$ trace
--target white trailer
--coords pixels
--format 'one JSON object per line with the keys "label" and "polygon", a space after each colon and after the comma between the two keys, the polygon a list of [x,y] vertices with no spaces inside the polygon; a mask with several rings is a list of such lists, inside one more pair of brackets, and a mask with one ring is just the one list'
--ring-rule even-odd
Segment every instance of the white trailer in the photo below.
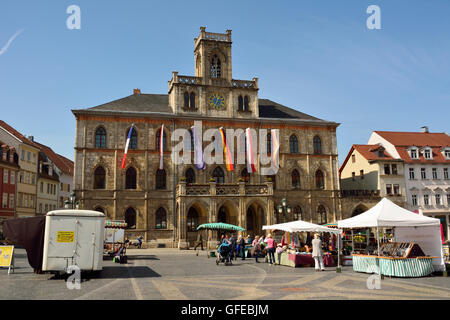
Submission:
{"label": "white trailer", "polygon": [[103,253],[104,231],[105,218],[103,213],[89,210],[56,210],[48,212],[46,216],[42,269],[43,271],[62,272],[67,272],[69,267],[76,266],[82,271],[93,271],[102,270],[103,260]]}

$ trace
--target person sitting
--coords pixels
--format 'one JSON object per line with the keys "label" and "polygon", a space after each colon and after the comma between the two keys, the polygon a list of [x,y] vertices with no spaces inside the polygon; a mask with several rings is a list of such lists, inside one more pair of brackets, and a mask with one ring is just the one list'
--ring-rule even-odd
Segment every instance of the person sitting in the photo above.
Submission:
{"label": "person sitting", "polygon": [[305,250],[308,254],[309,253],[312,251],[312,248],[307,244],[305,244]]}

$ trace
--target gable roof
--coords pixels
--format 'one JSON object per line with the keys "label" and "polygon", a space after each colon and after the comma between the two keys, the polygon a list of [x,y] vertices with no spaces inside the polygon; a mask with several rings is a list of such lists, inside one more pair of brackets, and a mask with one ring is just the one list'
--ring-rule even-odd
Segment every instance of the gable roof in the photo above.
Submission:
{"label": "gable roof", "polygon": [[[112,112],[147,113],[174,114],[169,104],[169,94],[149,94],[137,93],[126,97],[93,107],[85,109],[80,109],[72,110],[73,113],[82,112]],[[326,124],[332,124],[339,125],[336,123],[320,119],[285,106],[268,99],[259,99],[259,117],[264,118],[301,120],[310,121]]]}
{"label": "gable roof", "polygon": [[[375,161],[379,160],[383,161],[390,160],[400,160],[394,158],[380,145],[377,144],[373,145],[361,145],[353,144],[343,163],[339,169],[339,173],[342,173],[341,172],[345,166],[354,150],[358,151],[367,161]],[[380,158],[378,150],[381,148],[383,148],[383,157],[381,157]]]}
{"label": "gable roof", "polygon": [[[373,131],[383,138],[394,145],[401,159],[408,163],[450,163],[442,153],[442,149],[446,147],[450,147],[450,136],[445,133],[406,132]],[[418,159],[412,159],[407,150],[410,146],[415,146],[419,148]],[[421,149],[426,146],[430,147],[432,149],[433,159],[425,159]]]}
{"label": "gable roof", "polygon": [[62,159],[60,155],[56,154],[51,148],[47,146],[37,142],[35,142],[40,148],[43,153],[63,172],[67,174],[72,175],[73,173],[73,163],[71,167],[66,160]]}
{"label": "gable roof", "polygon": [[29,139],[16,130],[12,127],[2,120],[0,120],[0,127],[2,127],[7,131],[18,139],[22,141],[23,143],[28,145],[39,149],[39,146]]}

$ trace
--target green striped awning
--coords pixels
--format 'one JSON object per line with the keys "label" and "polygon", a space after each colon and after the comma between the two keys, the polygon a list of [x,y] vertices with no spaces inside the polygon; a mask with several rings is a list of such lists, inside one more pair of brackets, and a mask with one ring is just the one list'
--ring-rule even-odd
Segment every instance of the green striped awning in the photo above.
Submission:
{"label": "green striped awning", "polygon": [[110,228],[125,228],[127,227],[127,223],[124,221],[123,221],[105,220],[105,227]]}
{"label": "green striped awning", "polygon": [[245,231],[245,229],[241,227],[230,224],[222,223],[223,222],[218,222],[216,223],[209,223],[203,224],[197,227],[197,230],[203,229],[212,230],[217,230],[236,231]]}

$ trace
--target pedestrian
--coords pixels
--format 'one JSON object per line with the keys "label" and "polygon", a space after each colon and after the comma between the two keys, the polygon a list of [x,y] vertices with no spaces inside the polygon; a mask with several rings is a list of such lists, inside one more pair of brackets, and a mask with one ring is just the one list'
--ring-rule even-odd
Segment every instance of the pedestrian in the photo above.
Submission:
{"label": "pedestrian", "polygon": [[202,246],[201,247],[202,252],[204,250],[203,245],[202,233],[201,230],[198,234],[197,239],[197,243],[194,247],[194,250],[196,250],[198,246]]}
{"label": "pedestrian", "polygon": [[274,256],[275,250],[275,240],[273,239],[271,234],[268,234],[268,235],[265,241],[266,241],[267,247],[267,252],[269,257],[269,261],[270,265],[273,265],[275,262],[275,254]]}
{"label": "pedestrian", "polygon": [[312,257],[314,258],[315,262],[315,270],[318,271],[320,270],[325,271],[323,261],[322,242],[320,238],[319,239],[319,234],[315,234],[313,239],[312,242]]}
{"label": "pedestrian", "polygon": [[236,239],[235,234],[232,234],[229,240],[230,240],[230,245],[231,243],[230,248],[231,246],[232,259],[233,257],[235,261],[236,259],[236,248],[237,244],[236,243]]}
{"label": "pedestrian", "polygon": [[140,249],[142,245],[142,241],[144,237],[142,235],[137,238],[138,244],[138,248]]}
{"label": "pedestrian", "polygon": [[242,260],[245,260],[245,247],[246,245],[244,237],[241,236],[243,235],[239,235],[239,244],[240,252],[242,255]]}
{"label": "pedestrian", "polygon": [[255,262],[258,263],[259,263],[258,258],[260,251],[261,248],[259,242],[259,236],[255,236],[255,238],[252,243],[253,249],[253,254],[255,258]]}

